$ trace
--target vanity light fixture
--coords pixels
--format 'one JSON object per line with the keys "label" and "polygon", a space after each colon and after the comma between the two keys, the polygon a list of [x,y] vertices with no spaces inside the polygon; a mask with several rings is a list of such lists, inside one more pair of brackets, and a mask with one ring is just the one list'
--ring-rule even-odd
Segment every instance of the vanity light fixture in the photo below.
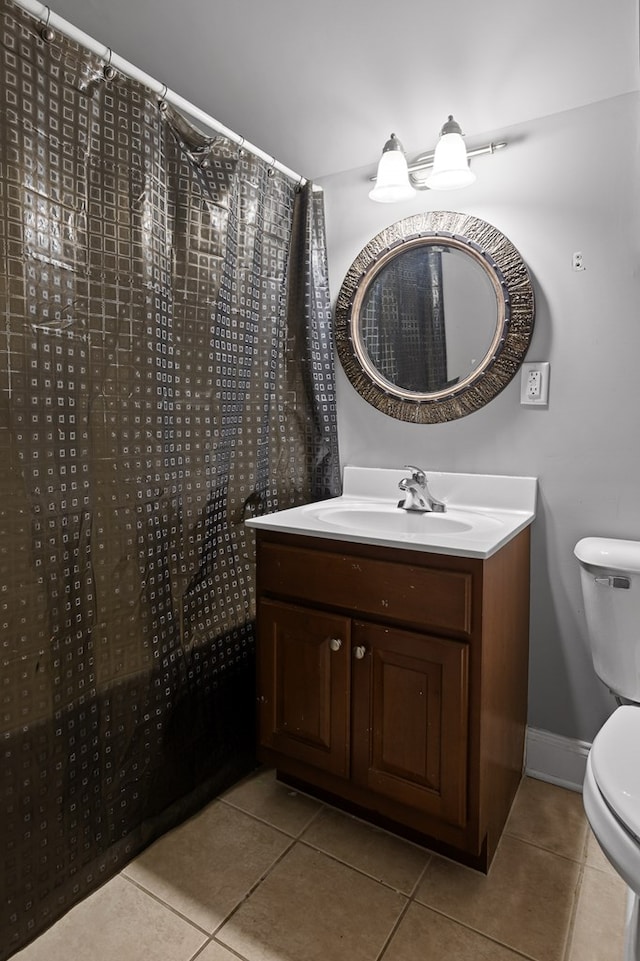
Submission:
{"label": "vanity light fixture", "polygon": [[[467,151],[459,124],[449,115],[447,122],[443,125],[435,152],[418,156],[412,163],[408,164],[400,141],[393,132],[384,146],[373,188],[369,194],[370,199],[378,202],[389,203],[410,199],[416,190],[433,189],[441,190],[465,187],[474,182],[476,177],[469,167],[469,157],[494,152],[505,147],[506,142],[495,142]],[[415,175],[432,168],[431,174],[424,179]]]}

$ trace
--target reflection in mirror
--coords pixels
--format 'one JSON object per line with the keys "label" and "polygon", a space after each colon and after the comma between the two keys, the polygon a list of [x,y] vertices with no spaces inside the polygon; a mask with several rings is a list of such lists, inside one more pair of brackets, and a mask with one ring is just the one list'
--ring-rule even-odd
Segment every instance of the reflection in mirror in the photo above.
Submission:
{"label": "reflection in mirror", "polygon": [[499,315],[495,288],[482,263],[456,247],[436,242],[427,241],[399,253],[384,264],[366,289],[360,310],[362,344],[370,363],[385,381],[412,392],[436,393],[458,384],[476,369],[489,350],[496,332]]}
{"label": "reflection in mirror", "polygon": [[362,250],[347,273],[336,302],[335,331],[337,352],[350,382],[366,401],[394,418],[421,423],[443,422],[464,416],[487,404],[512,380],[522,363],[532,336],[534,320],[534,291],[525,263],[510,241],[493,226],[470,215],[444,211],[436,211],[409,217],[383,230]]}

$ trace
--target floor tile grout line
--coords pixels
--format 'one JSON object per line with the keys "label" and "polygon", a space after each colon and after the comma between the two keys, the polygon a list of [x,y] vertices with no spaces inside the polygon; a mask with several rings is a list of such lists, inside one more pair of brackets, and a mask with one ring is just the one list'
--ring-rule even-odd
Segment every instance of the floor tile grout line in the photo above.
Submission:
{"label": "floor tile grout line", "polygon": [[[381,833],[428,855],[435,853],[430,849],[419,843],[403,836],[392,830],[373,823],[365,818],[352,813],[342,808],[322,800],[307,792],[291,788],[297,794],[319,805],[318,809],[297,835],[293,835],[256,814],[248,811],[222,796],[217,799],[242,812],[248,814],[261,822],[276,828],[291,837],[295,836],[299,840],[324,811],[331,811],[353,820],[371,829]],[[279,781],[275,782],[284,788],[288,787],[287,783]]]}
{"label": "floor tile grout line", "polygon": [[[391,938],[405,914],[411,902],[409,895],[354,866],[298,837],[293,839],[291,844],[281,854],[265,873],[252,887],[210,936],[211,940],[228,950],[230,950],[225,942],[217,940],[217,935],[239,909],[251,896],[275,868],[296,845],[301,845],[353,871],[370,881],[390,891],[404,899],[404,903],[397,919],[381,950],[373,961],[379,961]],[[415,890],[427,867],[430,857],[412,888]],[[312,821],[320,814],[319,810],[313,817]],[[246,961],[243,956],[237,955],[242,961]]]}
{"label": "floor tile grout line", "polygon": [[[333,861],[365,878],[373,883],[377,884],[404,899],[404,904],[399,915],[376,960],[380,959],[390,939],[408,908],[411,902],[410,895],[362,870],[330,853],[314,846],[302,838],[293,838],[291,843],[272,864],[268,870],[261,876],[215,930],[210,937],[227,949],[227,944],[216,939],[222,929],[276,867],[296,845],[300,845]],[[421,871],[418,877],[411,890],[415,891],[431,859],[429,854],[427,862]]]}
{"label": "floor tile grout line", "polygon": [[120,876],[129,883],[158,903],[169,910],[192,927],[209,938],[211,937],[210,932],[169,903],[144,886],[144,885],[120,871]]}
{"label": "floor tile grout line", "polygon": [[385,953],[389,945],[394,937],[412,902],[407,898],[406,902],[403,906],[399,914],[381,948],[374,961],[382,961]]}
{"label": "floor tile grout line", "polygon": [[430,854],[424,866],[409,895],[411,901],[414,901],[421,884],[435,856],[434,854]]}
{"label": "floor tile grout line", "polygon": [[241,961],[251,961],[247,956],[242,954],[235,949],[228,945],[218,940],[215,937],[210,940],[209,944],[214,944],[222,948],[237,958]]}
{"label": "floor tile grout line", "polygon": [[[467,923],[447,913],[443,910],[412,898],[410,903],[428,910],[446,919],[456,925],[478,935],[487,941],[497,945],[528,961],[547,961],[547,960],[528,953],[522,949],[514,946]],[[564,961],[564,957],[557,960]]]}
{"label": "floor tile grout line", "polygon": [[222,798],[218,798],[217,800],[238,812],[246,815],[261,824],[268,826],[294,840],[298,840],[302,835],[320,814],[320,810],[315,812],[296,835],[285,829],[276,825],[265,817],[262,817],[235,804]]}
{"label": "floor tile grout line", "polygon": [[[404,915],[408,911],[411,904],[431,911],[459,926],[476,934],[493,943],[504,947],[525,959],[528,961],[541,961],[541,959],[536,959],[522,951],[507,944],[457,919],[448,915],[443,911],[416,899],[421,884],[428,870],[435,858],[440,856],[434,853],[430,856],[413,888],[410,896],[409,905],[405,908]],[[384,961],[381,956],[377,961]]]}
{"label": "floor tile grout line", "polygon": [[301,837],[296,842],[322,855],[339,864],[352,870],[361,876],[380,885],[386,889],[407,899],[411,896],[406,892],[401,890],[390,883],[383,880],[368,873],[364,870],[328,851],[315,845]]}
{"label": "floor tile grout line", "polygon": [[367,878],[381,884],[386,888],[405,897],[410,897],[408,893],[399,889],[392,884],[370,874],[360,868],[306,839],[305,834],[325,810],[334,811],[356,821],[373,830],[380,831],[401,843],[409,845],[415,850],[425,855],[428,862],[434,854],[429,849],[401,837],[391,832],[373,825],[366,821],[323,802],[318,802],[320,807],[296,836],[253,813],[237,806],[228,801],[224,802],[238,811],[247,815],[260,823],[273,828],[294,841],[301,843],[310,848],[353,870]]}
{"label": "floor tile grout line", "polygon": [[305,834],[316,821],[320,819],[321,815],[328,810],[333,810],[333,808],[323,802],[318,802],[320,806],[319,807],[298,835],[298,840],[301,840]]}
{"label": "floor tile grout line", "polygon": [[545,853],[562,859],[580,867],[584,866],[585,862],[574,857],[538,844],[534,841],[505,831],[500,839],[501,843],[506,836],[512,839],[525,844],[532,848]]}
{"label": "floor tile grout line", "polygon": [[[528,961],[546,961],[519,948],[472,925],[450,914],[445,911],[417,898],[419,887],[418,882],[411,896],[411,902],[419,906],[431,911],[495,944],[505,948]],[[571,918],[565,936],[562,956],[557,961],[565,961],[566,941],[571,923]],[[424,869],[420,881],[421,882],[434,858],[442,856],[434,854]],[[585,865],[579,865],[579,878],[581,878]],[[575,902],[572,908],[572,918],[575,907]],[[548,853],[555,854],[544,849]],[[576,895],[574,890],[574,900]]]}
{"label": "floor tile grout line", "polygon": [[425,909],[447,919],[452,923],[472,932],[487,941],[505,948],[516,955],[528,961],[543,961],[474,927],[448,914],[443,911],[416,899],[420,885],[433,859],[437,855],[431,854],[414,885],[405,905],[396,921],[379,954],[375,961],[384,961],[384,956],[403,919],[412,905]]}
{"label": "floor tile grout line", "polygon": [[505,828],[503,837],[508,837],[520,841],[545,852],[556,855],[565,859],[581,865],[585,863],[585,859],[584,854],[578,857],[562,853],[552,848],[516,833],[509,831]]}
{"label": "floor tile grout line", "polygon": [[245,816],[256,822],[268,827],[291,840],[296,840],[297,836],[289,831],[253,813],[220,798],[216,798],[214,803],[221,804],[237,813]]}
{"label": "floor tile grout line", "polygon": [[585,818],[587,823],[587,829],[585,838],[583,846],[583,862],[586,864],[588,860],[589,850],[589,842],[592,834],[592,830],[588,820],[585,814]]}
{"label": "floor tile grout line", "polygon": [[420,843],[382,826],[349,811],[326,802],[322,802],[324,809],[331,811],[343,816],[344,818],[353,820],[367,828],[391,838],[418,851],[430,856],[436,852]]}
{"label": "floor tile grout line", "polygon": [[[209,936],[211,939],[215,939],[223,927],[227,924],[240,908],[252,895],[263,882],[294,847],[298,842],[297,838],[292,838],[290,843],[261,875],[250,887],[223,920],[213,931]],[[219,943],[226,948],[227,946],[222,942],[216,941]]]}
{"label": "floor tile grout line", "polygon": [[245,955],[241,955],[234,949],[218,941],[213,937],[209,937],[209,939],[199,948],[197,952],[189,961],[196,961],[202,954],[206,948],[213,944],[214,945],[221,947],[231,955],[241,961],[249,961]]}
{"label": "floor tile grout line", "polygon": [[203,934],[211,941],[215,939],[217,934],[221,929],[231,918],[245,901],[252,895],[257,888],[268,876],[275,867],[297,843],[297,839],[284,835],[289,838],[290,843],[250,887],[223,919],[211,932],[207,930],[145,887],[140,883],[122,873],[123,878],[149,896],[158,903],[167,908],[176,915]]}
{"label": "floor tile grout line", "polygon": [[570,920],[566,936],[563,954],[563,961],[569,961],[571,952],[576,925],[579,903],[585,876],[586,863],[582,863],[578,879],[576,883]]}
{"label": "floor tile grout line", "polygon": [[192,955],[189,961],[197,961],[198,957],[200,957],[202,953],[211,943],[211,939],[207,937],[207,940],[197,949],[196,953]]}
{"label": "floor tile grout line", "polygon": [[414,900],[414,896],[420,885],[432,860],[432,855],[430,855],[427,860],[414,884],[405,904],[391,931],[385,941],[375,961],[383,961],[383,958],[393,938],[397,932],[402,921],[406,915],[411,905],[416,903]]}

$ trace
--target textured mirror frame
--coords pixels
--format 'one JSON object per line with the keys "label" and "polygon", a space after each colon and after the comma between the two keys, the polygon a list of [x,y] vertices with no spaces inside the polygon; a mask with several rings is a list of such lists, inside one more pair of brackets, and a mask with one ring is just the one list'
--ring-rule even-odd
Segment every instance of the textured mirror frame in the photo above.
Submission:
{"label": "textured mirror frame", "polygon": [[[335,338],[338,355],[349,380],[360,395],[375,408],[396,419],[417,423],[440,423],[460,418],[481,408],[501,392],[517,373],[527,352],[534,328],[535,306],[533,287],[526,265],[513,244],[491,224],[470,215],[446,211],[432,211],[403,219],[381,231],[363,249],[350,267],[338,295],[335,314]],[[419,244],[422,238],[427,243],[448,243],[482,261],[492,280],[498,301],[496,333],[489,350],[476,370],[460,383],[439,392],[419,394],[395,386],[371,369],[371,363],[362,346],[359,311],[364,295],[384,264],[411,245]]]}

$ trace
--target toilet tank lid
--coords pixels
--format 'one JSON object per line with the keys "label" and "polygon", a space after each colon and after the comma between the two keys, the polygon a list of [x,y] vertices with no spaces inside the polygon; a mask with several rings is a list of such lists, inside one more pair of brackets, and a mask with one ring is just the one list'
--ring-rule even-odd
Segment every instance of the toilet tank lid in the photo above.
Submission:
{"label": "toilet tank lid", "polygon": [[605,569],[621,571],[632,573],[640,573],[640,541],[598,537],[587,537],[580,540],[574,548],[574,554],[582,564]]}

